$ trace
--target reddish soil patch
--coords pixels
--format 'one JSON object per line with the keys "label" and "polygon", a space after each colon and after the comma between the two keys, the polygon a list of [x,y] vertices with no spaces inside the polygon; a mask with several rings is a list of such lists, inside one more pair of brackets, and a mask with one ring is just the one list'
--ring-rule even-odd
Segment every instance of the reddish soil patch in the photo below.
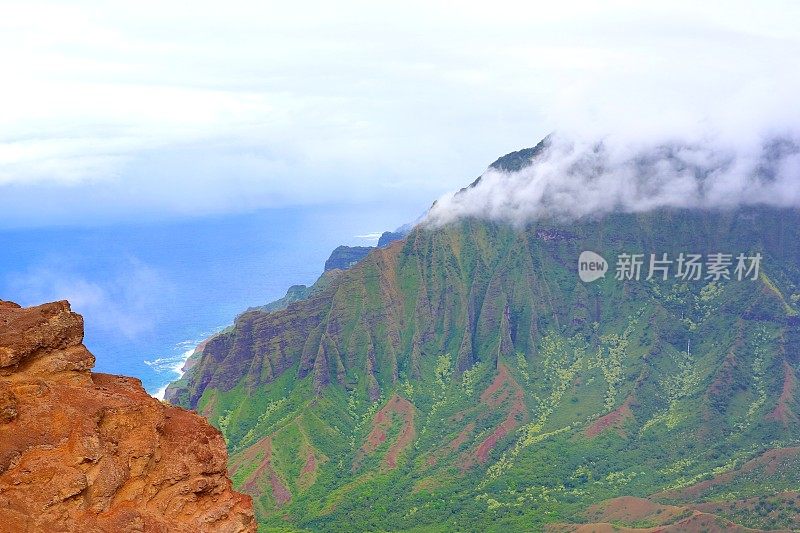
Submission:
{"label": "reddish soil patch", "polygon": [[718,396],[727,392],[733,383],[733,377],[734,371],[737,365],[736,352],[740,350],[743,344],[741,333],[737,338],[733,346],[725,358],[722,365],[718,371],[714,380],[708,389],[707,394],[712,397]]}
{"label": "reddish soil patch", "polygon": [[591,439],[609,428],[616,428],[622,433],[621,427],[626,420],[633,417],[633,414],[630,407],[634,398],[631,394],[618,408],[603,416],[597,420],[585,431],[585,435]]}
{"label": "reddish soil patch", "polygon": [[549,533],[676,533],[755,533],[759,530],[745,528],[718,516],[699,512],[695,512],[688,517],[674,523],[650,528],[637,528],[620,526],[616,523],[560,524],[547,525],[544,530]]}
{"label": "reddish soil patch", "polygon": [[781,396],[780,394],[776,408],[767,416],[767,420],[773,420],[781,422],[784,426],[788,426],[790,423],[797,422],[797,417],[790,407],[796,388],[797,382],[793,369],[784,358],[783,365],[784,379]]}
{"label": "reddish soil patch", "polygon": [[199,412],[204,418],[210,419],[215,409],[217,401],[217,397],[215,393],[207,403],[205,407]]}
{"label": "reddish soil patch", "polygon": [[737,328],[736,338],[725,358],[722,364],[716,372],[714,380],[706,391],[704,404],[702,408],[702,417],[703,423],[699,429],[698,436],[702,440],[706,440],[711,432],[710,428],[714,425],[715,419],[718,415],[711,407],[715,399],[723,397],[730,391],[734,380],[734,375],[737,365],[737,358],[736,354],[741,350],[744,344],[744,332],[742,321],[738,320],[736,328]]}
{"label": "reddish soil patch", "polygon": [[673,524],[658,529],[658,531],[662,531],[671,533],[675,532],[698,533],[746,533],[759,531],[738,525],[724,518],[711,514],[699,512],[694,512],[692,515]]}
{"label": "reddish soil patch", "polygon": [[474,431],[475,423],[471,422],[460,432],[458,436],[451,441],[447,446],[447,450],[451,452],[456,451],[468,440],[470,434]]}
{"label": "reddish soil patch", "polygon": [[325,455],[321,453],[309,444],[301,448],[298,453],[299,457],[305,457],[305,462],[296,480],[296,489],[301,492],[304,491],[313,485],[316,481],[319,465],[329,460]]}
{"label": "reddish soil patch", "polygon": [[230,463],[229,468],[230,475],[233,477],[243,466],[258,460],[259,453],[262,453],[265,457],[271,455],[271,437],[268,436],[261,439],[249,447],[241,454],[233,457]]}
{"label": "reddish soil patch", "polygon": [[269,481],[273,497],[276,503],[277,507],[281,507],[291,500],[291,494],[271,465],[272,445],[271,437],[267,436],[248,448],[241,457],[236,459],[231,465],[231,477],[244,465],[256,461],[261,453],[260,465],[244,480],[242,490],[256,499],[262,494],[258,483],[266,477]]}
{"label": "reddish soil patch", "polygon": [[475,426],[475,422],[470,422],[454,439],[443,448],[439,449],[426,459],[426,464],[429,466],[433,466],[437,464],[438,460],[456,451],[469,439],[470,435],[474,432]]}
{"label": "reddish soil patch", "polygon": [[[505,419],[478,447],[475,454],[479,462],[483,464],[487,462],[489,454],[500,439],[507,435],[520,424],[518,420],[527,418],[527,411],[524,401],[524,393],[520,386],[508,372],[507,366],[500,364],[498,376],[490,387],[482,394],[481,399],[491,406],[500,405],[491,403],[493,400],[501,397],[505,399],[511,397],[511,405]],[[495,394],[491,388],[501,387],[505,393]]]}
{"label": "reddish soil patch", "polygon": [[510,393],[507,386],[509,380],[514,381],[510,375],[507,366],[501,363],[499,366],[497,375],[493,381],[485,391],[480,396],[480,401],[491,407],[498,407],[507,399]]}
{"label": "reddish soil patch", "polygon": [[500,364],[498,368],[498,374],[490,385],[481,395],[481,402],[491,408],[500,407],[510,402],[506,417],[478,446],[473,452],[469,452],[463,456],[460,462],[460,467],[463,472],[478,462],[484,464],[488,461],[489,455],[499,441],[508,435],[523,421],[527,419],[527,410],[524,400],[524,391],[510,374],[506,365]]}
{"label": "reddish soil patch", "polygon": [[629,523],[650,520],[657,516],[659,523],[666,523],[686,510],[679,507],[659,504],[643,498],[626,496],[608,500],[596,505],[591,506],[586,512],[586,516],[590,521],[601,522],[616,522]]}
{"label": "reddish soil patch", "polygon": [[777,494],[767,499],[778,504],[764,515],[764,510],[759,508],[762,498],[750,498],[726,502],[708,502],[689,506],[699,511],[716,514],[744,512],[745,513],[758,513],[765,522],[776,520],[780,517],[787,518],[786,513],[791,521],[788,525],[788,530],[795,531],[800,530],[800,513],[793,509],[800,507],[800,493],[792,491]]}
{"label": "reddish soil patch", "polygon": [[392,469],[397,466],[397,458],[399,454],[411,444],[415,436],[415,431],[413,422],[414,408],[412,404],[396,395],[394,399],[397,414],[403,418],[403,425],[400,434],[397,439],[390,447],[385,459],[385,462],[388,468]]}
{"label": "reddish soil patch", "polygon": [[[762,498],[756,497],[738,500],[707,502],[696,504],[687,504],[687,506],[699,511],[714,514],[729,513],[739,511],[755,512]],[[792,507],[796,507],[800,506],[800,493],[792,491],[776,494],[768,499],[777,501],[781,504],[763,518],[768,519]],[[800,513],[794,512],[792,516],[794,523],[790,529],[796,529],[800,524]]]}
{"label": "reddish soil patch", "polygon": [[365,442],[362,446],[353,468],[357,469],[364,456],[372,454],[387,438],[387,433],[390,428],[395,417],[400,418],[402,423],[398,437],[390,446],[384,459],[385,468],[392,469],[396,468],[398,455],[411,444],[416,434],[414,426],[414,406],[407,400],[397,395],[393,395],[386,404],[375,416],[372,423],[372,429],[367,437]]}
{"label": "reddish soil patch", "polygon": [[316,469],[316,459],[313,452],[309,451],[307,455],[306,461],[301,471],[301,475],[304,474],[313,473]]}
{"label": "reddish soil patch", "polygon": [[[597,504],[589,508],[586,513],[587,520],[594,521],[586,524],[549,524],[544,530],[553,533],[612,533],[671,533],[684,532],[695,533],[752,532],[757,531],[743,527],[717,515],[685,507],[666,505],[662,505],[646,499],[631,497],[620,497]],[[650,523],[655,527],[642,528],[632,527],[641,522]]]}
{"label": "reddish soil patch", "polygon": [[270,469],[269,474],[269,479],[273,496],[276,501],[277,506],[281,507],[291,500],[291,494],[278,477],[274,470]]}
{"label": "reddish soil patch", "polygon": [[517,414],[523,413],[525,409],[520,409],[515,404],[505,420],[480,444],[476,450],[475,454],[479,462],[483,464],[487,462],[490,453],[500,439],[504,438],[507,435],[518,425],[516,418]]}
{"label": "reddish soil patch", "polygon": [[800,446],[791,448],[782,448],[769,450],[757,457],[747,462],[736,470],[718,475],[713,478],[682,489],[658,493],[653,497],[693,501],[697,499],[710,489],[727,484],[741,476],[751,479],[754,475],[771,476],[779,471],[797,471],[797,462],[800,458]]}
{"label": "reddish soil patch", "polygon": [[573,524],[556,523],[554,524],[546,524],[544,530],[547,533],[632,533],[653,532],[656,530],[650,529],[636,529],[619,526],[615,524],[603,523]]}

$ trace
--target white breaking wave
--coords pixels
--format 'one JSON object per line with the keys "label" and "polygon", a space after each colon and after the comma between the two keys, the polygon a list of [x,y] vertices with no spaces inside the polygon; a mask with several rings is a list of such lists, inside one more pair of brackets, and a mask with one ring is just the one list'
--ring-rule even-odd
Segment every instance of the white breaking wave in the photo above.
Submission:
{"label": "white breaking wave", "polygon": [[151,395],[159,400],[163,400],[166,389],[171,382],[181,378],[184,373],[183,369],[186,362],[190,356],[194,353],[199,342],[191,341],[185,341],[175,346],[184,346],[192,345],[192,347],[178,355],[173,357],[169,357],[159,358],[152,361],[144,360],[145,363],[159,373],[171,372],[176,376],[167,382],[155,392]]}
{"label": "white breaking wave", "polygon": [[145,360],[144,363],[150,367],[158,374],[172,374],[161,387],[150,395],[162,401],[166,390],[170,383],[183,377],[184,373],[184,367],[187,361],[194,353],[200,344],[222,330],[225,326],[221,326],[208,333],[202,335],[200,339],[182,341],[176,344],[175,348],[179,353],[172,356],[161,357],[151,360]]}
{"label": "white breaking wave", "polygon": [[165,396],[166,388],[167,388],[169,384],[166,384],[160,388],[154,393],[151,396],[161,401],[163,401]]}

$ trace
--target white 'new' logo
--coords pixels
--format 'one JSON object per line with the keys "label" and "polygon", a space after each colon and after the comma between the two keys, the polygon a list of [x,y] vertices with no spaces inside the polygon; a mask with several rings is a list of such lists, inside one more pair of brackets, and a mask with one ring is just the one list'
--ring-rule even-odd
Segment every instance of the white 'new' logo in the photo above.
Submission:
{"label": "white 'new' logo", "polygon": [[585,251],[580,254],[578,262],[578,270],[579,276],[582,281],[587,283],[592,282],[602,277],[604,277],[608,269],[608,264],[604,258],[595,252],[589,251]]}

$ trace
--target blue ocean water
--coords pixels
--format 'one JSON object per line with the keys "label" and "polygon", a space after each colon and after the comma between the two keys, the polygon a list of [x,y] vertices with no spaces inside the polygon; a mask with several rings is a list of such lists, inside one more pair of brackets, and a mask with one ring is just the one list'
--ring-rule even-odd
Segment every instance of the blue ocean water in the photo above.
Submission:
{"label": "blue ocean water", "polygon": [[152,395],[179,376],[178,370],[199,341],[230,324],[236,315],[250,306],[260,305],[281,297],[292,283],[312,284],[322,271],[325,259],[338,244],[366,245],[370,240],[359,236],[397,227],[420,213],[418,206],[341,205],[268,210],[254,213],[154,222],[131,222],[97,226],[0,230],[0,299],[11,300],[26,306],[66,298],[85,319],[85,344],[96,357],[95,371],[139,377]]}

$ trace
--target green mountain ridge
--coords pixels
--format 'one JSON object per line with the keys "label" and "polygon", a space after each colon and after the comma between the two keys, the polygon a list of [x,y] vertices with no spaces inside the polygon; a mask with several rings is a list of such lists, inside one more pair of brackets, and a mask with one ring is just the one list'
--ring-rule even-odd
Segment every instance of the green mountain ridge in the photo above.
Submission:
{"label": "green mountain ridge", "polygon": [[[263,530],[356,531],[572,531],[587,523],[645,529],[707,530],[800,528],[800,436],[797,382],[800,363],[800,245],[800,210],[753,207],[726,211],[661,210],[637,214],[614,214],[570,223],[540,220],[521,228],[472,218],[437,228],[418,225],[404,239],[372,251],[358,263],[279,308],[250,310],[237,317],[233,328],[210,339],[183,379],[171,387],[170,401],[199,411],[224,433],[231,455],[230,468],[235,487],[252,495]],[[618,254],[720,253],[764,256],[758,280],[616,280],[613,272]],[[588,285],[577,278],[578,255],[585,250],[597,252],[610,263],[606,277]]]}

